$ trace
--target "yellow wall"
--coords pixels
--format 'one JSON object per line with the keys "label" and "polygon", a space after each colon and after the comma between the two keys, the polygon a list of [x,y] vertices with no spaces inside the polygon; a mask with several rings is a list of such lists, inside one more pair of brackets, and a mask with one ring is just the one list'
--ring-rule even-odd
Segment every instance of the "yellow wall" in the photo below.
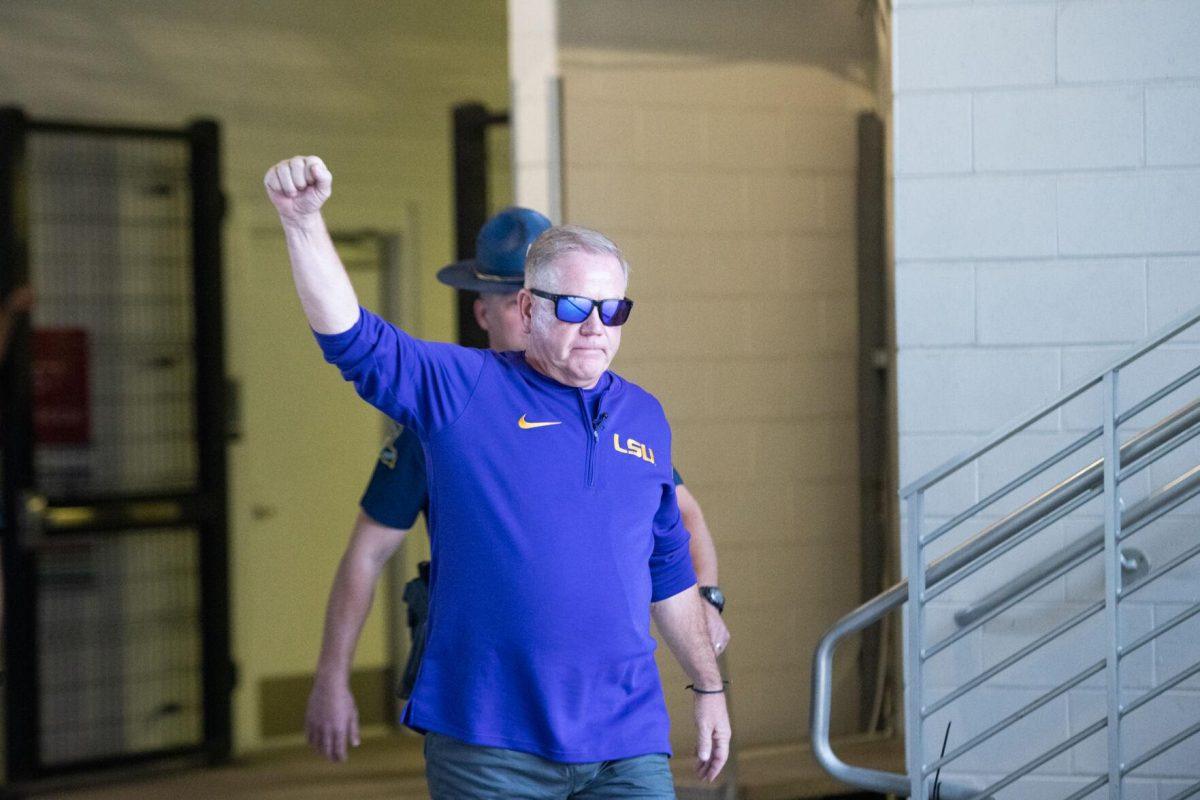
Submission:
{"label": "yellow wall", "polygon": [[[257,686],[263,678],[313,670],[328,586],[378,446],[379,421],[321,361],[295,300],[276,219],[260,185],[268,165],[297,152],[323,155],[336,177],[327,217],[333,228],[395,231],[406,237],[409,266],[420,269],[422,335],[445,340],[453,334],[452,294],[434,280],[434,271],[452,256],[450,105],[476,99],[494,108],[507,107],[504,0],[372,2],[228,2],[50,3],[9,1],[0,6],[0,103],[21,105],[30,116],[177,126],[196,116],[215,117],[223,126],[224,187],[231,203],[225,229],[228,371],[241,384],[243,437],[230,447],[233,649],[242,677],[235,699],[235,744],[240,752],[260,745]],[[379,666],[386,660],[379,601],[361,644],[357,666]]]}

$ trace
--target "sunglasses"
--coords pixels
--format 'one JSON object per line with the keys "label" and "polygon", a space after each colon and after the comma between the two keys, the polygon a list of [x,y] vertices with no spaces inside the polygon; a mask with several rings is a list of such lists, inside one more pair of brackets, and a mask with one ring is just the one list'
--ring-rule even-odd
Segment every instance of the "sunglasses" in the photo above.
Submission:
{"label": "sunglasses", "polygon": [[553,301],[555,305],[555,316],[561,321],[573,324],[580,324],[589,317],[594,307],[598,309],[600,321],[606,326],[621,326],[627,321],[634,302],[629,298],[595,300],[585,297],[555,294],[536,289],[530,289],[531,294]]}

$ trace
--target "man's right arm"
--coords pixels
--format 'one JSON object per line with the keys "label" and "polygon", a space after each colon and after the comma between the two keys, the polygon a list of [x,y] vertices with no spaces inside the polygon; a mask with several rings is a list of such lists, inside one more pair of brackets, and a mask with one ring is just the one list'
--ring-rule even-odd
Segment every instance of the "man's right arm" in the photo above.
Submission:
{"label": "man's right arm", "polygon": [[349,745],[359,746],[358,714],[349,685],[353,656],[363,625],[371,607],[375,587],[384,565],[402,542],[406,531],[383,525],[360,510],[350,541],[336,573],[327,608],[321,651],[306,714],[306,732],[310,746],[332,761],[345,761]]}
{"label": "man's right arm", "polygon": [[359,305],[352,285],[336,251],[320,212],[321,207],[331,194],[332,175],[320,158],[298,156],[277,163],[267,171],[264,181],[268,196],[279,213],[291,262],[293,277],[304,311],[313,330],[323,334],[336,334],[350,329],[359,317]]}
{"label": "man's right arm", "polygon": [[361,397],[393,419],[413,427],[426,438],[459,416],[471,395],[484,366],[484,356],[477,350],[439,343],[422,342],[359,307],[355,292],[335,249],[319,210],[331,194],[332,176],[320,159],[312,156],[283,160],[267,171],[264,181],[269,197],[279,213],[289,253],[294,281],[305,313],[328,362],[336,364],[345,379],[353,383]]}

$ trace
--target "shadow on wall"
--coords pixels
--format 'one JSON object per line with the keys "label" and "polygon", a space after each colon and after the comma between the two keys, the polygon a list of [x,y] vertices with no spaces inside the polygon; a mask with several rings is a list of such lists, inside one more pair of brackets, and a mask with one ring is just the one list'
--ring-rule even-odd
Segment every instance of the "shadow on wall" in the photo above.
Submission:
{"label": "shadow on wall", "polygon": [[632,0],[560,0],[560,46],[564,48],[590,48],[701,56],[707,59],[770,61],[803,64],[823,69],[867,88],[875,87],[879,62],[875,25],[877,0],[748,0],[657,0],[653,4]]}

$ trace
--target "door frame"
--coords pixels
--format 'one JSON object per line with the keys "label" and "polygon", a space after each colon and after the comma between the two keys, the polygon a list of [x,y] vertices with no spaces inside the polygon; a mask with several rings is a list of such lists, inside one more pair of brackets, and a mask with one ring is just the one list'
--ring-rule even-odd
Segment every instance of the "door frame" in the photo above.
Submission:
{"label": "door frame", "polygon": [[[180,129],[29,119],[19,107],[0,108],[0,297],[29,281],[26,148],[29,136],[48,133],[91,137],[176,140],[187,143],[192,206],[191,237],[197,455],[197,484],[192,492],[90,501],[74,525],[55,513],[35,487],[31,338],[27,317],[15,326],[8,357],[0,369],[0,418],[3,422],[3,553],[4,603],[6,775],[10,785],[191,755],[215,764],[227,761],[231,751],[231,696],[237,676],[230,656],[226,386],[222,289],[222,227],[226,204],[221,189],[220,129],[215,121],[201,118]],[[146,507],[157,508],[155,526],[187,526],[197,531],[203,741],[191,746],[133,753],[49,766],[40,757],[37,560],[40,549],[78,534],[144,525]]]}

